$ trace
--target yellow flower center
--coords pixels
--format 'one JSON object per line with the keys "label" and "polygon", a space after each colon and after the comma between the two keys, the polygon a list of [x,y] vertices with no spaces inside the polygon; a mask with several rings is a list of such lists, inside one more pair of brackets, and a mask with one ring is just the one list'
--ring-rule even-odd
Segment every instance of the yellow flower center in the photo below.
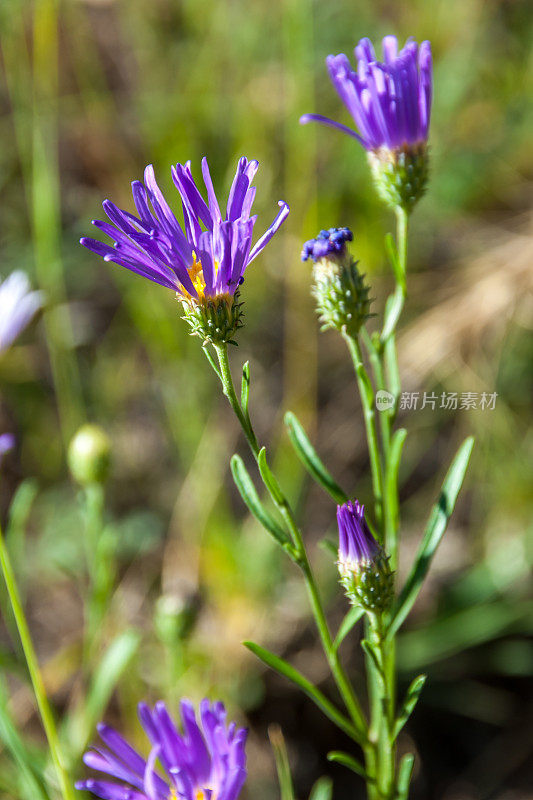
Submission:
{"label": "yellow flower center", "polygon": [[[211,297],[206,298],[205,294],[206,284],[203,272],[201,261],[197,260],[193,253],[193,263],[188,269],[189,276],[194,287],[197,293],[197,297],[189,293],[186,289],[182,287],[179,294],[192,306],[198,305],[204,306],[208,303],[217,307],[224,304],[231,306],[234,297],[229,293],[221,293]],[[215,279],[220,265],[215,260],[214,265],[214,273]],[[199,798],[195,800],[204,800],[203,796]]]}

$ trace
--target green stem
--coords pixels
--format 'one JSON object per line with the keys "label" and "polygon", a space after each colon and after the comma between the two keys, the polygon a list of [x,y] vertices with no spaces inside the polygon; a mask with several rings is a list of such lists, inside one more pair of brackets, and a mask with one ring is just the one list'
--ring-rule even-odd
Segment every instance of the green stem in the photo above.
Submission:
{"label": "green stem", "polygon": [[346,342],[353,362],[362,405],[370,460],[375,507],[375,514],[378,525],[382,527],[383,513],[383,483],[381,459],[375,419],[374,402],[374,393],[370,379],[364,365],[359,344],[355,338],[344,332],[342,335]]}
{"label": "green stem", "polygon": [[105,494],[104,486],[99,483],[92,483],[84,488],[85,508],[85,534],[84,539],[86,554],[87,569],[89,577],[89,592],[86,610],[86,625],[84,662],[89,671],[98,651],[98,646],[101,639],[102,627],[113,582],[114,561],[113,542],[111,536],[104,533],[104,516]]}
{"label": "green stem", "polygon": [[31,636],[20,598],[19,592],[11,562],[1,529],[0,530],[0,563],[20,637],[44,730],[47,738],[52,759],[54,764],[64,800],[74,800],[75,796],[74,788],[70,781],[63,756],[51,707],[48,699]]}
{"label": "green stem", "polygon": [[376,746],[376,755],[377,767],[376,772],[378,796],[384,800],[392,800],[394,792],[396,751],[394,733],[395,689],[394,644],[386,641],[384,634],[384,628],[382,615],[369,615],[369,639],[377,654],[379,666],[372,663],[369,670],[372,675],[372,685],[373,697],[379,702],[373,703],[370,737]]}
{"label": "green stem", "polygon": [[[366,740],[367,723],[353,688],[345,672],[333,643],[317,584],[306,551],[302,533],[296,521],[289,502],[280,489],[277,497],[271,495],[273,500],[288,528],[298,552],[298,563],[303,573],[314,617],[325,654],[343,700],[362,741]],[[259,458],[260,448],[248,415],[243,412],[237,397],[232,379],[226,344],[216,344],[215,348],[217,353],[220,372],[218,372],[224,392],[241,426],[256,460]]]}

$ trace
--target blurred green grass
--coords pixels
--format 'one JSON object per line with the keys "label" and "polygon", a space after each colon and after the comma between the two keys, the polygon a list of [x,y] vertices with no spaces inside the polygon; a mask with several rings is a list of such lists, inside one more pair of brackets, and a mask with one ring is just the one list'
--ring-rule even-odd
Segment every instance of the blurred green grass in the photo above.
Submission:
{"label": "blurred green grass", "polygon": [[[130,209],[130,184],[150,162],[171,199],[170,163],[192,159],[195,175],[202,155],[207,154],[217,186],[228,187],[238,156],[258,157],[258,226],[269,223],[280,197],[291,204],[290,219],[246,279],[247,322],[233,359],[252,361],[252,403],[261,437],[271,439],[279,472],[300,508],[312,543],[333,526],[333,508],[306,482],[281,430],[282,413],[289,407],[301,415],[331,467],[350,491],[364,497],[370,491],[357,407],[346,358],[331,333],[318,338],[306,267],[299,262],[300,243],[322,226],[349,224],[355,231],[354,251],[372,282],[379,312],[389,282],[382,243],[391,222],[372,192],[363,153],[346,136],[297,123],[302,112],[314,111],[347,121],[326,74],[324,59],[329,52],[350,52],[360,36],[378,38],[388,32],[432,40],[435,64],[435,100],[431,139],[432,182],[413,224],[411,317],[470,292],[472,317],[483,316],[476,304],[475,261],[485,254],[489,271],[497,260],[502,282],[507,282],[506,263],[527,248],[531,172],[532,15],[528,3],[473,0],[313,3],[308,0],[114,2],[110,0],[5,0],[0,9],[3,67],[0,164],[2,277],[15,268],[27,269],[49,298],[42,319],[0,363],[2,428],[17,430],[19,450],[7,464],[1,494],[4,511],[22,478],[35,478],[38,488],[18,562],[41,655],[55,669],[54,698],[68,720],[77,718],[82,566],[82,519],[78,499],[65,471],[64,443],[86,417],[105,426],[115,443],[115,469],[108,495],[108,514],[119,544],[119,580],[106,631],[108,643],[124,628],[142,632],[140,647],[108,711],[123,728],[130,731],[138,697],[219,694],[250,715],[254,758],[249,791],[275,795],[274,773],[263,732],[275,715],[279,687],[264,677],[238,644],[251,633],[283,650],[295,635],[295,653],[312,654],[308,670],[321,670],[306,628],[306,605],[292,574],[246,514],[231,487],[227,461],[241,442],[197,344],[182,325],[173,295],[95,257],[79,246],[105,196]],[[495,412],[412,414],[403,475],[407,559],[455,444],[472,429],[479,439],[467,489],[411,628],[399,644],[405,672],[428,668],[434,689],[420,718],[429,725],[442,705],[460,726],[469,717],[490,727],[464,732],[474,744],[449,762],[434,755],[443,741],[428,735],[426,771],[417,779],[421,796],[454,797],[463,773],[467,796],[477,797],[475,765],[496,736],[511,736],[514,725],[528,723],[519,706],[533,661],[526,575],[531,564],[531,404],[533,376],[523,275],[509,269],[508,300],[501,315],[456,341],[452,356],[437,357],[450,328],[461,329],[462,319],[444,317],[425,348],[436,353],[425,371],[410,370],[408,389],[499,392]],[[290,731],[299,792],[305,792],[324,766],[304,727]],[[17,681],[11,706],[16,717],[36,736],[26,689]],[[337,616],[343,604],[334,600],[335,575],[325,554],[315,556]],[[503,761],[493,791],[521,785],[520,763],[509,776]],[[180,630],[184,611],[195,621],[190,631]],[[416,331],[406,327],[405,344],[415,341]],[[340,795],[350,791],[336,772]],[[2,658],[12,649],[3,635]],[[1,769],[13,774],[6,754]],[[4,796],[17,796],[9,781]],[[59,615],[67,597],[70,611]]]}

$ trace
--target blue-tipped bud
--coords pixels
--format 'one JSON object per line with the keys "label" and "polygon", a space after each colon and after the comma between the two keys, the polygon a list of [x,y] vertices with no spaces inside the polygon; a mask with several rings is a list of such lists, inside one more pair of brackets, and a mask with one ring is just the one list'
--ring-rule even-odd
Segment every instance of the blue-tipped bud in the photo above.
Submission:
{"label": "blue-tipped bud", "polygon": [[337,507],[337,518],[339,533],[338,567],[342,584],[351,603],[362,607],[369,612],[383,612],[389,608],[393,597],[393,576],[389,566],[389,559],[370,531],[364,516],[364,507],[356,500]]}
{"label": "blue-tipped bud", "polygon": [[349,228],[343,227],[321,231],[316,238],[305,242],[301,256],[303,261],[313,260],[313,286],[312,291],[317,301],[317,309],[323,330],[333,328],[341,332],[347,332],[352,335],[356,335],[370,314],[369,288],[364,284],[364,276],[359,273],[357,264],[348,251],[346,243],[353,240],[353,235]]}

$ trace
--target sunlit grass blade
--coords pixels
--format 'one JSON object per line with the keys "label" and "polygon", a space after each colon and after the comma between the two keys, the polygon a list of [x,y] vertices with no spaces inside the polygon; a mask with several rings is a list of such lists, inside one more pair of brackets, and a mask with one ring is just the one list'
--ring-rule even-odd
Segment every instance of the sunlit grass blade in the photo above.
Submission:
{"label": "sunlit grass blade", "polygon": [[452,463],[446,476],[437,502],[433,507],[424,536],[411,571],[398,599],[388,631],[388,638],[392,637],[400,627],[414,604],[430,566],[433,557],[443,536],[452,513],[464,478],[474,443],[473,437],[468,437],[461,446]]}
{"label": "sunlit grass blade", "polygon": [[277,725],[270,725],[268,731],[269,738],[274,754],[279,784],[281,800],[294,800],[294,791],[287,750],[284,737],[281,728]]}
{"label": "sunlit grass blade", "polygon": [[245,641],[244,645],[270,668],[282,675],[301,689],[306,695],[312,699],[325,715],[350,737],[358,742],[357,732],[353,726],[320,690],[291,665],[268,650],[250,641]]}
{"label": "sunlit grass blade", "polygon": [[425,683],[427,676],[425,675],[420,675],[412,681],[408,689],[401,708],[396,720],[394,730],[394,738],[397,737],[412,713],[417,703]]}
{"label": "sunlit grass blade", "polygon": [[290,440],[297,455],[307,470],[311,475],[330,495],[336,503],[343,504],[348,500],[348,496],[336,482],[322,462],[308,438],[306,432],[294,413],[288,411],[285,415],[284,420],[288,430]]}
{"label": "sunlit grass blade", "polygon": [[8,695],[2,679],[0,682],[0,740],[10,753],[20,772],[20,781],[25,790],[23,800],[50,800],[50,796],[46,790],[35,754],[24,742],[18,730],[17,725],[9,710]]}

